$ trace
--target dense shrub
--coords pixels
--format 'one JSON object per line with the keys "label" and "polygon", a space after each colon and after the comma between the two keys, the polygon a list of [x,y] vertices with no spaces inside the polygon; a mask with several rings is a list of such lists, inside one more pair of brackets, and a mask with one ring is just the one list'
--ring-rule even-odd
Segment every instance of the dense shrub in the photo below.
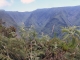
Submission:
{"label": "dense shrub", "polygon": [[37,33],[31,28],[27,30],[26,30],[22,27],[20,31],[21,37],[22,38],[17,38],[16,35],[17,37],[16,33],[16,29],[13,27],[9,27],[7,28],[1,25],[3,24],[0,22],[0,60],[80,60],[80,37],[79,39],[80,34],[79,29],[78,29],[75,27],[71,27],[63,28],[62,30],[64,33],[63,39],[60,39],[56,37],[57,38],[52,38],[52,39],[47,35],[41,35],[41,37],[38,37]]}

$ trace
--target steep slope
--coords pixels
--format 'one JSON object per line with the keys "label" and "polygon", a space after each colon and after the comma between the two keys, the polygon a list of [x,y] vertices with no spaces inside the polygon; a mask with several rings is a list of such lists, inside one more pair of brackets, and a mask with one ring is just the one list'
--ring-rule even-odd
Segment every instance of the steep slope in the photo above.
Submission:
{"label": "steep slope", "polygon": [[7,11],[1,10],[0,11],[0,20],[1,18],[3,22],[7,22],[5,24],[6,27],[13,26],[17,28],[17,24],[13,19],[13,18],[9,16],[6,12]]}
{"label": "steep slope", "polygon": [[59,27],[62,26],[71,26],[75,25],[80,26],[80,6],[77,6],[73,7],[64,7],[54,8],[44,9],[40,9],[33,11],[25,23],[26,26],[29,27],[32,25],[36,26],[35,27],[38,31],[46,33],[50,35],[51,33],[51,31],[54,25],[55,25],[54,31],[59,33],[61,28]]}
{"label": "steep slope", "polygon": [[44,33],[50,35],[48,36],[53,36],[55,32],[57,35],[61,35],[61,27],[65,27],[68,26],[68,22],[67,24],[64,19],[62,17],[58,16],[56,17],[54,17],[51,19],[50,20],[41,31],[44,32]]}
{"label": "steep slope", "polygon": [[[65,17],[64,14],[65,13],[61,13],[64,11],[60,8],[52,8],[50,9],[41,9],[33,11],[25,23],[26,26],[35,25],[33,26],[37,27],[35,28],[40,30],[44,28],[46,24],[50,21],[50,19],[54,18],[56,16],[57,19],[58,17],[58,16],[62,14],[64,17],[63,19],[65,19],[65,20],[68,25],[69,23],[70,22],[66,21],[67,19],[66,15]],[[63,23],[62,19],[61,20]]]}
{"label": "steep slope", "polygon": [[60,32],[61,26],[74,26],[72,25],[80,26],[80,6],[76,6],[74,7],[66,7],[52,8],[39,9],[31,12],[19,12],[15,11],[17,12],[8,11],[0,10],[0,19],[1,19],[6,22],[6,25],[4,26],[15,26],[15,27],[19,26],[23,23],[24,23],[26,27],[30,27],[32,25],[35,27],[38,32],[44,32],[45,34],[49,34],[50,35],[54,33],[55,32],[57,32],[59,34],[61,31]]}
{"label": "steep slope", "polygon": [[25,22],[25,20],[29,17],[30,13],[31,12],[20,12],[16,11],[12,12],[13,11],[7,11],[7,12],[13,19],[18,25],[20,25]]}
{"label": "steep slope", "polygon": [[36,28],[37,29],[41,30],[46,24],[50,18],[50,17],[54,15],[49,16],[48,11],[48,9],[40,9],[42,10],[37,10],[33,11],[25,23],[26,26],[30,27],[30,25],[34,25]]}

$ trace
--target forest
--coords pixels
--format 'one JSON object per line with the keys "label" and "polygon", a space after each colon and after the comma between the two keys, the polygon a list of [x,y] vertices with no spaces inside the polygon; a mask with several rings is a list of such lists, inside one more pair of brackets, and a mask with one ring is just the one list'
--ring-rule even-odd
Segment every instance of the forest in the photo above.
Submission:
{"label": "forest", "polygon": [[12,26],[8,27],[6,27],[4,26],[5,22],[0,21],[0,60],[80,60],[80,27],[78,26],[72,26],[66,27],[62,27],[61,31],[62,31],[63,36],[60,38],[56,36],[52,38],[51,38],[47,35],[42,34],[40,35],[35,31],[33,27],[28,28],[30,29],[25,29],[24,27],[20,27],[19,34],[20,32],[21,37],[18,38],[16,32],[16,28]]}

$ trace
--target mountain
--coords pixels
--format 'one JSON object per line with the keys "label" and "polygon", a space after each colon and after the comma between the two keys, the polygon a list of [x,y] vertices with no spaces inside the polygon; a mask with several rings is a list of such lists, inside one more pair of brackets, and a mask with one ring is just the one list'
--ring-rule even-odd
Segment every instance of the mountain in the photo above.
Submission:
{"label": "mountain", "polygon": [[7,27],[14,26],[16,29],[17,37],[20,37],[19,29],[19,25],[20,27],[23,23],[24,25],[24,22],[28,17],[30,14],[30,12],[23,12],[11,11],[0,10],[0,20],[1,20],[6,23],[3,25]]}
{"label": "mountain", "polygon": [[6,27],[13,26],[17,28],[18,25],[17,24],[13,19],[13,18],[9,16],[6,12],[7,11],[1,10],[0,11],[0,20],[1,20],[6,23],[5,24]]}
{"label": "mountain", "polygon": [[40,9],[33,11],[29,17],[27,19],[25,23],[25,26],[30,27],[31,25],[35,25],[33,26],[37,28],[36,29],[40,32],[44,32],[46,34],[51,35],[54,33],[52,32],[57,32],[58,34],[59,35],[61,31],[61,27],[70,26],[75,26],[73,25],[80,26],[80,6],[75,6],[73,7],[64,7],[52,8],[44,9]]}
{"label": "mountain", "polygon": [[42,33],[40,32],[44,32],[44,34],[48,34],[49,36],[53,36],[54,33],[57,33],[59,36],[61,33],[61,27],[70,26],[75,26],[73,25],[80,26],[80,6],[75,6],[73,7],[62,7],[50,8],[38,9],[34,11],[30,12],[24,12],[12,11],[8,11],[0,10],[0,19],[2,19],[5,23],[6,21],[6,25],[4,26],[12,26],[16,27],[21,25],[24,24],[25,24],[26,27],[30,27],[32,24],[34,26],[37,31],[37,32]]}
{"label": "mountain", "polygon": [[7,11],[7,13],[8,13],[10,17],[12,17],[15,22],[19,25],[20,25],[25,22],[25,20],[29,17],[30,13],[31,12],[23,12],[13,11],[15,12],[11,11]]}
{"label": "mountain", "polygon": [[[26,26],[30,27],[30,25],[34,25],[36,28],[37,29],[42,30],[40,29],[44,29],[43,28],[49,20],[51,18],[49,17],[53,16],[53,15],[50,14],[52,13],[48,11],[50,9],[41,9],[33,11],[29,17],[27,19],[25,23]],[[50,15],[51,15],[51,16],[48,16]]]}

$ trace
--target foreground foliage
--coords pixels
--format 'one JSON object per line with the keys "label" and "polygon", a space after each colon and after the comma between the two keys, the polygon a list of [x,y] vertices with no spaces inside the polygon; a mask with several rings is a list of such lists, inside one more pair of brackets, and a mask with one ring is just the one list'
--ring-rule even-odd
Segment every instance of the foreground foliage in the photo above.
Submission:
{"label": "foreground foliage", "polygon": [[17,37],[16,33],[16,29],[13,27],[5,28],[7,27],[2,26],[2,22],[0,25],[0,60],[80,60],[80,40],[79,35],[80,37],[80,33],[79,26],[77,29],[76,26],[63,28],[62,30],[64,35],[62,39],[56,38],[58,37],[50,39],[51,38],[47,35],[42,34],[39,38],[37,34],[31,27],[29,30],[27,30],[26,32],[24,28],[22,28],[20,32],[21,32],[21,34],[22,38],[17,38],[16,35]]}

